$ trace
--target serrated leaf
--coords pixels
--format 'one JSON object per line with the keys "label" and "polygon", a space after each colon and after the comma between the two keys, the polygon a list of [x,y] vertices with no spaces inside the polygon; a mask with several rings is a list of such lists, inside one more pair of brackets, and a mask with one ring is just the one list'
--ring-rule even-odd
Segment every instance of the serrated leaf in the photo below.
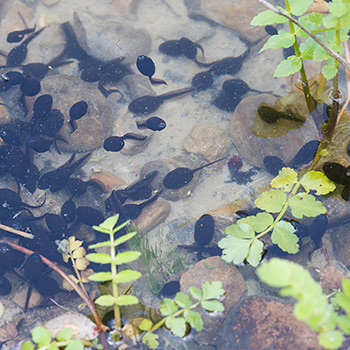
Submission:
{"label": "serrated leaf", "polygon": [[134,251],[128,251],[126,252],[118,253],[117,255],[112,262],[113,264],[118,265],[119,265],[131,262],[136,260],[140,257],[141,253],[142,252]]}
{"label": "serrated leaf", "polygon": [[96,263],[108,264],[111,263],[111,257],[109,254],[103,253],[89,253],[91,254],[87,254],[86,257],[89,261]]}
{"label": "serrated leaf", "polygon": [[21,350],[34,350],[34,347],[32,343],[30,343],[32,342],[28,340],[26,341],[22,344]]}
{"label": "serrated leaf", "polygon": [[65,327],[67,328],[64,328],[57,333],[56,338],[59,341],[67,341],[73,337],[73,329],[69,327]]}
{"label": "serrated leaf", "polygon": [[111,272],[98,272],[88,277],[90,281],[102,282],[109,281],[113,279],[113,276]]}
{"label": "serrated leaf", "polygon": [[115,278],[113,278],[113,281],[116,283],[125,283],[133,281],[139,279],[142,275],[139,271],[129,270],[124,270],[120,272],[119,272]]}
{"label": "serrated leaf", "polygon": [[203,301],[202,300],[201,305],[205,310],[210,311],[223,312],[225,308],[224,309],[224,305],[220,302],[216,300],[212,300],[208,301]]}
{"label": "serrated leaf", "polygon": [[158,335],[153,333],[147,332],[142,338],[142,342],[147,346],[152,349],[154,349],[158,347],[159,346],[159,342],[156,340],[160,337]]}
{"label": "serrated leaf", "polygon": [[299,251],[299,247],[298,242],[299,238],[294,234],[295,229],[291,223],[284,221],[280,221],[276,223],[276,224],[271,235],[271,239],[273,243],[278,245],[280,249],[291,254],[295,254]]}
{"label": "serrated leaf", "polygon": [[35,327],[32,333],[32,337],[33,341],[37,344],[39,348],[42,347],[43,347],[51,343],[51,334],[49,330],[44,327],[40,326],[36,327]]}
{"label": "serrated leaf", "polygon": [[[313,31],[321,27],[322,25],[322,21],[324,17],[324,15],[320,13],[314,12],[312,12],[308,14],[299,18],[298,21],[299,23],[308,29],[308,30]],[[308,37],[308,36],[305,32],[301,32],[299,36],[302,37]]]}
{"label": "serrated leaf", "polygon": [[297,177],[297,172],[292,169],[293,168],[283,167],[279,172],[277,176],[271,181],[271,187],[281,189],[285,192],[290,192],[295,184],[296,184],[298,180]]}
{"label": "serrated leaf", "polygon": [[192,328],[193,328],[198,332],[200,332],[203,328],[203,321],[201,316],[199,312],[194,311],[186,309],[184,312],[184,316],[185,320],[189,323]]}
{"label": "serrated leaf", "polygon": [[82,350],[84,349],[84,345],[83,345],[81,340],[79,339],[73,339],[75,340],[70,341],[68,345],[65,348],[65,350]]}
{"label": "serrated leaf", "polygon": [[260,240],[256,239],[257,240],[254,240],[250,248],[249,253],[247,258],[247,262],[252,266],[254,267],[258,265],[262,258],[262,256],[264,245]]}
{"label": "serrated leaf", "polygon": [[203,296],[203,295],[202,291],[198,288],[193,286],[189,288],[189,291],[192,297],[197,300],[201,300]]}
{"label": "serrated leaf", "polygon": [[80,247],[76,249],[75,249],[72,254],[73,258],[78,259],[84,257],[86,253],[86,251],[84,247]]}
{"label": "serrated leaf", "polygon": [[308,193],[311,190],[315,190],[317,195],[325,195],[335,190],[336,187],[334,183],[325,176],[322,172],[316,171],[308,171],[310,172],[306,172],[300,181],[301,184]]}
{"label": "serrated leaf", "polygon": [[221,239],[218,243],[219,247],[223,249],[222,255],[222,259],[229,263],[232,262],[237,265],[242,263],[247,258],[249,250],[252,240],[241,239],[229,236]]}
{"label": "serrated leaf", "polygon": [[282,208],[286,202],[287,198],[286,193],[278,189],[271,189],[271,190],[264,192],[256,199],[254,203],[256,207],[263,210],[271,213],[275,213],[280,212]]}
{"label": "serrated leaf", "polygon": [[299,193],[289,199],[289,205],[293,216],[299,219],[303,218],[304,216],[309,217],[315,217],[321,214],[325,214],[327,211],[321,202],[316,200],[316,199],[313,195],[309,194],[302,192],[304,193]]}
{"label": "serrated leaf", "polygon": [[225,228],[225,234],[238,238],[252,238],[256,235],[252,227],[247,223],[243,221],[239,220],[238,219],[237,223],[229,226]]}
{"label": "serrated leaf", "polygon": [[311,60],[313,59],[317,43],[314,45],[311,41],[307,41],[300,44],[301,57],[304,59]]}
{"label": "serrated leaf", "polygon": [[322,73],[324,77],[328,80],[332,79],[336,74],[337,74],[338,70],[335,65],[331,64],[327,64],[323,66],[322,67]]}
{"label": "serrated leaf", "polygon": [[341,17],[345,15],[346,15],[349,10],[349,4],[347,3],[334,2],[330,2],[328,6],[329,6],[329,11],[333,16],[337,17]]}
{"label": "serrated leaf", "polygon": [[[48,347],[47,350],[59,350],[59,348],[56,342],[52,342]],[[67,348],[68,347],[64,348],[67,349]]]}
{"label": "serrated leaf", "polygon": [[168,298],[164,298],[163,302],[161,304],[160,309],[160,313],[164,316],[168,316],[174,314],[178,309],[177,305],[176,304],[173,300]]}
{"label": "serrated leaf", "polygon": [[257,16],[256,15],[253,19],[250,24],[256,26],[263,26],[276,23],[284,23],[288,21],[289,20],[285,17],[280,15],[270,10],[260,12]]}
{"label": "serrated leaf", "polygon": [[138,304],[139,302],[138,298],[136,296],[130,295],[120,295],[116,300],[115,302],[120,306],[124,306]]}
{"label": "serrated leaf", "polygon": [[225,291],[222,287],[222,282],[220,281],[215,281],[211,283],[207,281],[203,283],[203,299],[207,300],[208,299],[215,299],[221,297],[225,292]]}
{"label": "serrated leaf", "polygon": [[285,60],[280,63],[277,67],[274,73],[273,77],[283,77],[288,76],[294,74],[300,70],[302,66],[302,64],[301,59],[295,56],[295,55],[291,55],[293,56],[290,56]]}
{"label": "serrated leaf", "polygon": [[138,326],[139,329],[143,331],[147,331],[150,330],[153,326],[153,322],[148,319],[143,319],[141,323]]}
{"label": "serrated leaf", "polygon": [[104,295],[99,297],[95,300],[96,305],[97,304],[103,306],[111,306],[115,304],[115,298],[111,295]]}
{"label": "serrated leaf", "polygon": [[308,8],[312,4],[313,0],[291,0],[289,1],[291,12],[292,14],[296,16],[300,16],[305,13]]}
{"label": "serrated leaf", "polygon": [[340,348],[343,343],[344,339],[344,337],[340,331],[336,330],[332,331],[325,332],[320,334],[318,338],[319,340],[319,344],[323,347],[327,349],[336,349]]}
{"label": "serrated leaf", "polygon": [[336,17],[331,14],[327,15],[329,16],[324,17],[322,23],[325,28],[336,28],[339,21],[339,18]]}
{"label": "serrated leaf", "polygon": [[187,294],[180,292],[178,292],[174,300],[177,305],[181,308],[186,308],[192,305],[192,302]]}
{"label": "serrated leaf", "polygon": [[275,48],[287,48],[293,45],[295,40],[295,39],[294,35],[284,30],[279,30],[277,35],[274,35],[269,38],[263,47],[259,52],[260,53],[266,50],[266,49]]}
{"label": "serrated leaf", "polygon": [[[268,213],[262,212],[264,213],[259,213],[256,215],[249,216],[245,218],[238,220],[237,223],[239,226],[243,223],[247,224],[251,227],[254,232],[258,233],[262,232],[266,229],[273,223],[274,219],[272,215]],[[238,237],[235,235],[232,236],[239,238],[252,238],[256,235],[253,233],[248,237]]]}
{"label": "serrated leaf", "polygon": [[175,318],[171,317],[168,317],[165,322],[165,325],[170,329],[173,334],[179,337],[183,337],[185,335],[186,329],[186,322],[184,318],[180,317]]}

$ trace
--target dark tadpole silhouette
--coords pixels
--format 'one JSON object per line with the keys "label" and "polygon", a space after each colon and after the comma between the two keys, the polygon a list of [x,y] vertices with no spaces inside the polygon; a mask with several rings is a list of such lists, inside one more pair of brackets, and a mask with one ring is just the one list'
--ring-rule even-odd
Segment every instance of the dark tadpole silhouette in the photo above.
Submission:
{"label": "dark tadpole silhouette", "polygon": [[272,175],[275,176],[277,176],[280,170],[284,167],[286,167],[286,166],[282,160],[279,157],[275,156],[266,156],[265,158],[264,156],[263,162],[267,171]]}
{"label": "dark tadpole silhouette", "polygon": [[90,226],[97,225],[101,224],[105,219],[105,218],[102,212],[94,208],[85,206],[81,206],[76,209],[76,214],[79,220],[83,223]]}
{"label": "dark tadpole silhouette", "polygon": [[69,123],[72,129],[71,133],[73,133],[77,128],[76,122],[75,121],[80,119],[81,118],[87,113],[88,105],[86,101],[78,101],[70,108],[69,113],[70,119]]}
{"label": "dark tadpole silhouette", "polygon": [[145,115],[150,114],[156,111],[161,105],[165,100],[180,96],[193,91],[193,87],[173,91],[157,96],[152,96],[148,95],[137,98],[130,103],[128,107],[129,111],[137,115]]}
{"label": "dark tadpole silhouette", "polygon": [[306,121],[297,118],[290,113],[282,113],[269,106],[267,106],[261,105],[257,110],[258,114],[263,121],[269,124],[275,124],[279,119],[283,119],[295,121],[299,123],[303,123]]}
{"label": "dark tadpole silhouette", "polygon": [[6,39],[8,43],[16,43],[22,41],[25,35],[35,32],[36,26],[35,24],[34,27],[21,30],[13,31],[8,34]]}
{"label": "dark tadpole silhouette", "polygon": [[346,167],[345,167],[340,164],[333,162],[327,162],[323,165],[323,169],[324,171],[326,176],[331,180],[338,184],[343,185],[344,185],[344,187],[342,191],[341,196],[345,201],[349,201],[350,199],[350,166]]}
{"label": "dark tadpole silhouette", "polygon": [[159,298],[163,298],[167,297],[167,298],[175,296],[179,291],[180,293],[180,285],[179,281],[170,281],[166,283],[165,283],[162,288],[158,295]]}
{"label": "dark tadpole silhouette", "polygon": [[0,206],[11,209],[30,208],[39,208],[43,206],[46,201],[46,197],[44,200],[42,204],[35,206],[24,203],[22,201],[19,195],[15,192],[9,189],[3,188],[4,189],[0,189]]}
{"label": "dark tadpole silhouette", "polygon": [[145,55],[139,55],[137,58],[136,65],[140,73],[148,77],[152,85],[153,84],[163,84],[167,85],[167,84],[164,80],[153,78],[153,76],[155,73],[155,65],[152,59],[149,57]]}
{"label": "dark tadpole silhouette", "polygon": [[26,96],[34,96],[38,94],[40,92],[41,88],[41,84],[39,80],[31,78],[25,78],[22,82],[20,86],[20,89],[23,95]]}
{"label": "dark tadpole silhouette", "polygon": [[154,196],[147,200],[139,204],[133,203],[123,205],[123,208],[125,216],[128,219],[134,220],[138,218],[144,208],[148,205],[152,203],[157,200],[159,196],[159,192],[154,195]]}
{"label": "dark tadpole silhouette", "polygon": [[132,140],[143,141],[147,139],[147,136],[135,134],[136,133],[128,133],[122,136],[112,136],[105,139],[103,147],[106,151],[115,152],[122,150],[125,145],[124,141],[128,139]]}
{"label": "dark tadpole silhouette", "polygon": [[194,175],[194,173],[204,168],[220,161],[224,159],[225,158],[221,158],[217,160],[204,165],[194,169],[187,168],[185,167],[181,167],[177,168],[170,172],[164,177],[163,182],[164,187],[168,189],[177,189],[181,188],[185,186],[193,179]]}
{"label": "dark tadpole silhouette", "polygon": [[327,229],[328,225],[328,220],[326,215],[324,214],[319,214],[313,221],[309,227],[309,235],[313,243],[313,249],[308,255],[310,261],[311,254],[316,250],[321,248],[322,244],[322,238]]}
{"label": "dark tadpole silhouette", "polygon": [[294,169],[298,169],[301,166],[309,163],[313,160],[319,145],[319,141],[317,140],[312,140],[303,145],[296,155],[291,161],[288,165]]}
{"label": "dark tadpole silhouette", "polygon": [[147,128],[153,131],[159,131],[163,130],[166,126],[166,122],[162,119],[158,117],[154,116],[155,117],[152,117],[143,122],[136,122],[138,128],[141,129]]}
{"label": "dark tadpole silhouette", "polygon": [[203,91],[208,89],[212,87],[214,80],[212,74],[208,71],[204,71],[206,72],[201,72],[196,74],[192,79],[192,87],[197,91]]}
{"label": "dark tadpole silhouette", "polygon": [[76,216],[76,206],[71,197],[70,199],[63,204],[61,208],[60,213],[61,217],[68,223],[69,223],[73,222]]}
{"label": "dark tadpole silhouette", "polygon": [[30,136],[26,141],[26,145],[31,149],[38,153],[43,153],[48,152],[52,144],[54,144],[59,154],[60,152],[57,146],[57,141],[59,140],[68,144],[68,141],[60,137],[57,137],[53,139],[49,139],[45,137],[38,135],[34,135],[36,136]]}

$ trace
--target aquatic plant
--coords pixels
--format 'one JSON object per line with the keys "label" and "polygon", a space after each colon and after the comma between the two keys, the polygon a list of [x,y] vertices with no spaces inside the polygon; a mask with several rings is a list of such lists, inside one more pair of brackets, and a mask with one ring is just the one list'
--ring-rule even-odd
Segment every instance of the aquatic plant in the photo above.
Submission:
{"label": "aquatic plant", "polygon": [[110,281],[112,284],[112,295],[102,295],[95,300],[95,303],[102,306],[113,306],[114,310],[114,327],[118,335],[122,325],[121,323],[120,306],[130,305],[139,303],[137,297],[132,295],[118,295],[118,284],[133,281],[141,277],[141,273],[130,269],[128,269],[118,272],[116,267],[137,260],[142,253],[135,251],[116,252],[116,248],[129,240],[137,234],[137,232],[131,232],[115,239],[114,235],[119,231],[129,224],[129,220],[116,227],[115,226],[119,218],[119,214],[118,214],[107,219],[98,226],[93,226],[93,229],[99,232],[109,235],[109,240],[90,245],[89,249],[105,247],[110,247],[110,253],[91,253],[85,256],[87,259],[92,262],[104,264],[110,264],[111,268],[110,272],[98,272],[90,276],[89,279],[96,282],[103,282]]}
{"label": "aquatic plant", "polygon": [[280,293],[283,296],[290,296],[297,300],[293,312],[296,318],[308,324],[312,330],[319,333],[318,339],[321,346],[327,349],[337,349],[341,347],[344,340],[343,333],[350,335],[350,280],[346,279],[342,279],[342,292],[338,291],[331,297],[324,294],[320,285],[313,279],[308,271],[300,265],[290,261],[276,258],[273,258],[269,261],[264,263],[257,268],[257,274],[261,281],[273,287],[281,288]]}
{"label": "aquatic plant", "polygon": [[222,287],[222,282],[216,281],[211,283],[207,281],[208,282],[204,282],[202,291],[196,287],[190,287],[189,292],[192,298],[196,300],[194,303],[187,294],[180,292],[177,293],[174,299],[165,298],[161,304],[159,311],[164,317],[159,322],[154,325],[151,320],[145,319],[138,326],[141,330],[146,331],[142,338],[143,343],[153,349],[159,346],[158,340],[159,336],[153,332],[164,325],[175,335],[180,337],[184,337],[186,333],[187,323],[198,332],[203,329],[203,321],[200,313],[192,310],[200,306],[205,310],[212,312],[220,312],[224,311],[224,307],[222,303],[216,299],[222,297],[225,291]]}
{"label": "aquatic plant", "polygon": [[[284,216],[289,208],[292,216],[298,220],[304,217],[314,217],[326,213],[326,209],[323,205],[310,191],[314,191],[316,195],[324,195],[333,191],[336,187],[333,182],[326,177],[322,172],[314,171],[307,171],[298,181],[298,175],[296,171],[290,168],[285,167],[280,170],[278,175],[271,182],[271,189],[261,193],[254,203],[257,208],[263,210],[263,212],[237,220],[236,224],[231,225],[226,228],[225,232],[228,236],[220,240],[218,246],[223,249],[223,253],[222,258],[227,262],[232,262],[235,264],[239,264],[245,261],[252,266],[257,266],[261,260],[264,248],[264,242],[260,239],[271,231],[271,239],[273,243],[278,245],[282,250],[291,254],[295,254],[299,251],[298,238],[295,232],[295,228],[289,220],[287,221]],[[276,218],[271,214],[277,214]]]}

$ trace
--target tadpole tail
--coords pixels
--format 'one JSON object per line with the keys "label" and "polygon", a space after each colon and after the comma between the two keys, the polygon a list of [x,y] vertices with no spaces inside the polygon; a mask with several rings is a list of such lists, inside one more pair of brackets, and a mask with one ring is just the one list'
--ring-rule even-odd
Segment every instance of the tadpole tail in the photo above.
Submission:
{"label": "tadpole tail", "polygon": [[44,195],[44,199],[43,203],[37,206],[33,206],[22,202],[22,205],[27,208],[31,208],[33,209],[42,207],[45,203],[46,201],[46,192]]}
{"label": "tadpole tail", "polygon": [[165,80],[155,78],[149,77],[149,79],[152,85],[156,85],[163,84],[168,85]]}
{"label": "tadpole tail", "polygon": [[26,45],[38,35],[47,27],[44,27],[39,30],[33,33],[24,40],[24,41],[20,44],[25,46]]}
{"label": "tadpole tail", "polygon": [[142,141],[147,139],[147,136],[135,134],[136,133],[129,133],[125,134],[123,137],[122,136],[123,140],[128,139]]}
{"label": "tadpole tail", "polygon": [[226,158],[227,157],[223,157],[214,161],[199,167],[192,170],[193,173],[204,168],[220,161]]}
{"label": "tadpole tail", "polygon": [[210,67],[216,63],[217,63],[217,60],[212,62],[207,63],[198,61],[197,59],[194,59],[195,62],[198,66],[203,67]]}
{"label": "tadpole tail", "polygon": [[24,313],[26,313],[28,309],[29,302],[32,292],[32,285],[30,282],[28,289],[26,297],[24,309]]}
{"label": "tadpole tail", "polygon": [[196,89],[192,88],[194,87],[190,87],[186,88],[173,91],[168,92],[157,96],[163,100],[165,100],[170,99],[190,92]]}

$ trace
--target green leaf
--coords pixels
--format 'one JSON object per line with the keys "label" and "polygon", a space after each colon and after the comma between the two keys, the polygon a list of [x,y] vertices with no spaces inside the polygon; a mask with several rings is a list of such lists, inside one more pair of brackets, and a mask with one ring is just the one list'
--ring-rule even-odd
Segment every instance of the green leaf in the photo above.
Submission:
{"label": "green leaf", "polygon": [[124,306],[138,304],[139,302],[138,298],[136,296],[130,295],[121,295],[116,299],[115,303],[119,305],[120,306]]}
{"label": "green leaf", "polygon": [[242,219],[237,221],[237,223],[229,226],[225,228],[225,234],[229,235],[236,238],[251,238],[255,237],[255,233],[253,228],[251,227],[249,223],[245,223],[247,222]]}
{"label": "green leaf", "polygon": [[168,317],[165,322],[165,325],[170,329],[173,334],[179,337],[183,337],[185,335],[186,329],[186,322],[184,318],[180,317],[175,318],[171,317]]}
{"label": "green leaf", "polygon": [[284,23],[288,21],[289,20],[285,17],[274,12],[270,10],[266,10],[266,11],[261,12],[256,16],[253,19],[250,24],[254,26],[263,26],[276,23]]}
{"label": "green leaf", "polygon": [[306,11],[313,1],[314,0],[291,0],[289,1],[291,13],[296,16],[300,16],[304,13],[306,12]]}
{"label": "green leaf", "polygon": [[106,229],[102,228],[101,228],[98,226],[92,226],[92,228],[96,231],[107,234],[110,234],[110,231]]}
{"label": "green leaf", "polygon": [[220,281],[215,281],[211,283],[207,281],[203,283],[203,299],[206,300],[211,299],[215,299],[221,297],[225,292],[225,291],[222,287],[222,282]]}
{"label": "green leaf", "polygon": [[111,295],[105,295],[98,297],[95,301],[96,304],[103,306],[110,306],[114,305],[115,301],[115,298]]}
{"label": "green leaf", "polygon": [[348,3],[332,2],[330,3],[329,4],[329,10],[332,15],[336,17],[341,17],[345,15],[346,15],[349,10],[349,5]]}
{"label": "green leaf", "polygon": [[[108,231],[112,231],[117,222],[119,218],[119,214],[117,214],[113,216],[108,218],[97,227],[100,228],[101,228]],[[93,226],[94,230],[96,226]]]}
{"label": "green leaf", "polygon": [[164,298],[163,302],[161,304],[160,309],[160,313],[164,316],[168,316],[173,314],[178,311],[178,307],[176,304],[173,300],[168,298]]}
{"label": "green leaf", "polygon": [[339,21],[339,17],[338,19],[337,17],[330,14],[328,16],[324,17],[322,22],[324,27],[327,28],[336,28]]}
{"label": "green leaf", "polygon": [[89,246],[89,249],[94,249],[102,247],[109,247],[111,246],[111,242],[109,241],[103,241],[105,242],[100,242]]}
{"label": "green leaf", "polygon": [[327,64],[323,66],[322,67],[322,73],[324,77],[328,80],[332,79],[336,74],[337,74],[338,70],[335,65],[331,64]]}
{"label": "green leaf", "polygon": [[124,270],[119,272],[115,278],[113,278],[113,281],[116,283],[125,283],[133,281],[138,279],[143,275],[138,271],[136,271],[128,269],[129,270]]}
{"label": "green leaf", "polygon": [[294,35],[284,30],[279,30],[277,35],[274,35],[269,38],[263,47],[259,52],[260,53],[266,50],[266,49],[275,48],[287,48],[293,45],[295,40],[295,39]]}
{"label": "green leaf", "polygon": [[40,326],[36,327],[35,327],[32,333],[32,337],[33,341],[37,344],[39,348],[42,347],[46,346],[51,343],[51,339],[52,340],[50,331],[44,327]]}
{"label": "green leaf", "polygon": [[335,190],[336,187],[334,183],[325,176],[322,172],[316,171],[308,171],[308,172],[304,174],[300,181],[301,184],[308,193],[311,190],[315,190],[317,195],[325,195]]}
{"label": "green leaf", "polygon": [[152,349],[154,349],[158,347],[159,346],[159,342],[156,340],[160,337],[158,335],[153,333],[147,332],[142,338],[142,342],[147,346]]}
{"label": "green leaf", "polygon": [[224,305],[220,302],[217,300],[211,300],[209,301],[203,301],[202,300],[201,305],[205,310],[210,311],[223,312],[224,310]]}
{"label": "green leaf", "polygon": [[89,280],[97,282],[103,282],[113,280],[113,276],[111,272],[98,272],[88,277]]}
{"label": "green leaf", "polygon": [[73,339],[75,340],[70,341],[68,345],[65,348],[65,350],[82,350],[84,349],[84,345],[83,345],[81,340],[79,339]]}
{"label": "green leaf", "polygon": [[139,329],[143,331],[149,331],[153,326],[153,322],[148,319],[143,319],[141,323],[138,326]]}
{"label": "green leaf", "polygon": [[346,295],[343,293],[337,293],[335,297],[336,301],[341,308],[346,311],[347,314],[350,315],[350,297]]}
{"label": "green leaf", "polygon": [[285,167],[283,167],[279,172],[277,176],[271,181],[271,187],[281,189],[285,192],[290,192],[295,184],[296,184],[298,180],[297,177],[297,173],[293,169]]}
{"label": "green leaf", "polygon": [[348,279],[343,279],[342,282],[342,289],[345,295],[349,296],[350,298],[350,280]]}
{"label": "green leaf", "polygon": [[108,264],[111,263],[111,257],[109,254],[103,253],[89,253],[91,254],[87,254],[86,257],[89,261],[96,263]]}
{"label": "green leaf", "polygon": [[203,298],[203,294],[201,290],[198,288],[193,286],[189,288],[189,291],[192,297],[197,300],[201,300]]}
{"label": "green leaf", "polygon": [[286,194],[282,191],[277,189],[271,189],[271,190],[264,192],[256,199],[254,203],[258,208],[268,212],[275,213],[279,213],[286,202],[287,198]]}
{"label": "green leaf", "polygon": [[34,347],[30,340],[25,341],[22,345],[21,350],[34,350]]}
{"label": "green leaf", "polygon": [[287,57],[287,60],[282,61],[277,67],[274,73],[273,77],[283,77],[288,76],[294,74],[300,70],[302,66],[302,64],[301,59],[297,57],[294,55]]}
{"label": "green leaf", "polygon": [[[324,15],[320,13],[314,12],[312,12],[308,14],[299,18],[298,22],[309,30],[312,31],[316,30],[322,26],[322,21],[324,17]],[[298,36],[303,37],[309,37],[307,36],[309,35],[302,31]]]}
{"label": "green leaf", "polygon": [[256,239],[257,240],[254,240],[250,248],[249,253],[247,258],[247,262],[252,266],[254,267],[258,265],[262,258],[262,256],[264,245],[260,240]]}
{"label": "green leaf", "polygon": [[280,249],[291,254],[296,254],[299,250],[299,246],[297,243],[299,239],[294,233],[295,229],[291,223],[284,221],[280,221],[276,223],[276,224],[271,235],[272,242],[278,245]]}
{"label": "green leaf", "polygon": [[200,332],[203,328],[203,321],[201,316],[199,312],[194,311],[186,309],[184,312],[184,316],[185,320],[189,323],[192,328],[193,328],[198,332]]}
{"label": "green leaf", "polygon": [[53,343],[50,343],[47,349],[48,350],[59,350],[59,348],[56,342],[51,342]]}
{"label": "green leaf", "polygon": [[306,41],[301,43],[300,45],[300,49],[302,56],[303,59],[311,60],[314,59],[314,55],[316,48],[318,45],[313,39],[309,38]]}
{"label": "green leaf", "polygon": [[70,340],[73,336],[73,329],[69,327],[66,327],[59,331],[56,336],[56,340],[61,341],[66,341]]}
{"label": "green leaf", "polygon": [[130,232],[132,233],[128,233],[116,239],[115,238],[114,244],[113,246],[115,247],[122,244],[131,239],[136,235],[137,235],[137,232]]}
{"label": "green leaf", "polygon": [[[274,219],[272,215],[264,212],[265,213],[259,213],[256,215],[246,217],[237,221],[237,224],[240,225],[243,223],[247,224],[257,233],[263,232],[266,229],[273,223]],[[252,238],[256,235],[254,234],[250,235],[252,236],[246,237],[238,237],[235,235],[232,236],[239,238]]]}
{"label": "green leaf", "polygon": [[313,195],[302,192],[297,194],[289,199],[289,205],[293,216],[299,219],[303,218],[304,216],[309,217],[315,217],[321,214],[325,214],[327,212],[326,209],[320,201],[317,201]]}
{"label": "green leaf", "polygon": [[336,321],[339,327],[344,333],[349,334],[350,334],[350,318],[348,316],[344,315],[338,315],[336,319]]}
{"label": "green leaf", "polygon": [[119,265],[131,262],[136,260],[140,257],[141,253],[142,252],[134,251],[128,251],[126,252],[118,253],[116,257],[113,259],[112,264]]}
{"label": "green leaf", "polygon": [[219,247],[223,249],[222,259],[229,263],[232,262],[237,265],[242,263],[247,258],[249,250],[252,240],[239,239],[234,237],[229,236],[221,239],[218,243]]}
{"label": "green leaf", "polygon": [[337,330],[326,332],[320,334],[318,340],[319,338],[319,344],[325,348],[328,349],[336,349],[340,348],[343,343],[344,339],[344,338],[341,332]]}
{"label": "green leaf", "polygon": [[180,292],[178,292],[174,300],[177,305],[181,308],[186,308],[192,305],[192,302],[187,294]]}

